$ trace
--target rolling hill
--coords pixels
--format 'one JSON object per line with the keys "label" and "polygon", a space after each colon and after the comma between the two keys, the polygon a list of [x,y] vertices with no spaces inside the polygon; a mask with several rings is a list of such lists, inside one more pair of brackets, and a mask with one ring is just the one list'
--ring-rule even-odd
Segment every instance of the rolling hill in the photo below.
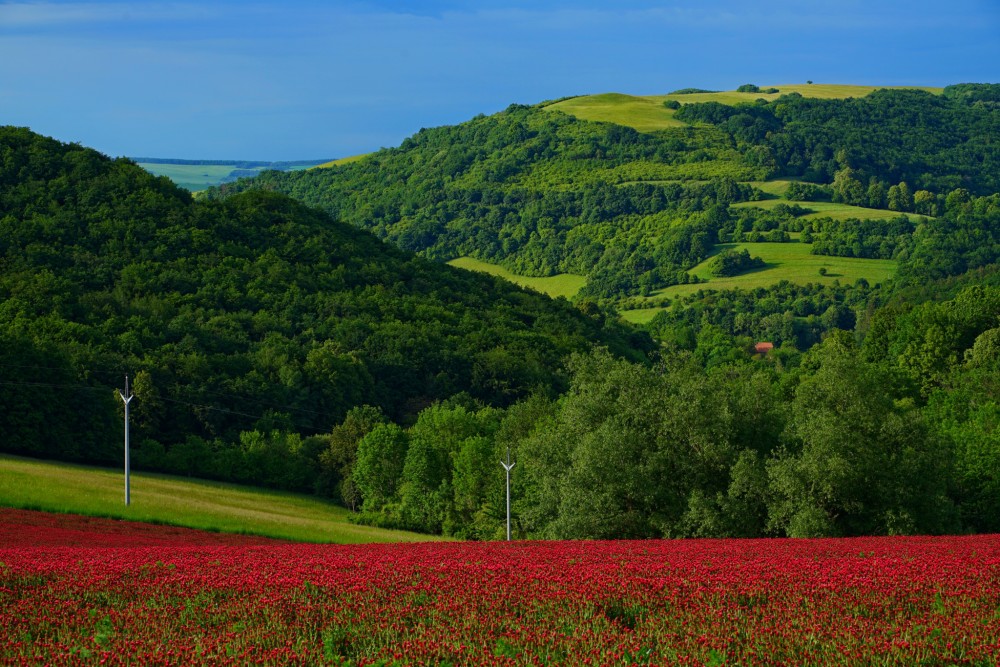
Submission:
{"label": "rolling hill", "polygon": [[96,152],[10,127],[0,129],[5,160],[0,170],[0,346],[0,448],[13,454],[106,464],[117,460],[122,428],[116,391],[128,373],[139,401],[131,420],[136,464],[142,468],[297,490],[339,495],[340,467],[351,463],[327,458],[330,432],[354,411],[369,405],[366,429],[384,421],[411,422],[424,407],[456,397],[459,402],[503,407],[536,392],[557,393],[565,386],[562,364],[567,357],[600,344],[638,361],[653,347],[649,338],[595,312],[585,313],[565,301],[554,301],[499,279],[430,262],[394,248],[361,231],[276,193],[251,192],[222,201],[198,202],[164,178],[155,178],[127,160],[110,160]]}
{"label": "rolling hill", "polygon": [[[532,107],[515,105],[494,116],[476,118],[456,126],[423,130],[398,146],[325,170],[262,176],[207,191],[206,198],[223,198],[242,190],[260,188],[281,191],[403,247],[434,259],[497,266],[520,279],[572,275],[587,279],[575,297],[615,305],[701,280],[692,270],[712,254],[714,245],[755,230],[764,242],[769,231],[797,237],[805,227],[812,253],[837,254],[845,264],[862,259],[899,260],[923,222],[948,212],[948,200],[990,195],[1000,190],[1000,152],[990,139],[1000,128],[995,86],[966,84],[941,88],[884,88],[803,84],[775,86],[778,92],[677,93],[643,97],[612,94],[576,97]],[[862,237],[886,233],[881,223],[907,217],[910,226],[879,250],[852,248],[839,224],[854,219]],[[796,281],[810,271],[788,273]]]}
{"label": "rolling hill", "polygon": [[[639,96],[616,93],[577,96],[558,101],[545,107],[548,111],[558,111],[584,120],[613,123],[628,126],[642,132],[648,132],[675,127],[683,127],[687,124],[674,117],[675,110],[663,105],[668,101],[674,101],[681,105],[697,103],[714,102],[730,105],[753,103],[760,99],[772,101],[783,95],[796,94],[809,98],[824,99],[844,99],[864,97],[877,90],[919,90],[934,94],[941,94],[944,88],[895,86],[884,87],[828,84],[784,84],[772,86],[759,86],[760,92],[740,92],[734,91],[675,93],[660,95]],[[775,90],[779,92],[762,92],[766,90]]]}

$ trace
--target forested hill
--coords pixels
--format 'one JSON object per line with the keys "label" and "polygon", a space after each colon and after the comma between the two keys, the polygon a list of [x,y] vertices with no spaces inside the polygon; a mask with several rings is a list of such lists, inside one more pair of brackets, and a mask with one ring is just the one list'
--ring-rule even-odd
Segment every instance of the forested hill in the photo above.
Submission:
{"label": "forested hill", "polygon": [[841,169],[848,168],[864,187],[872,180],[890,183],[906,182],[911,190],[924,190],[943,195],[961,187],[978,196],[1000,192],[1000,147],[995,139],[1000,133],[1000,85],[965,85],[947,86],[941,96],[918,90],[877,90],[862,98],[820,99],[790,94],[768,102],[731,106],[712,102],[682,106],[674,117],[687,122],[706,122],[721,128],[739,148],[745,160],[767,167],[772,174],[800,177],[808,181],[832,183]]}
{"label": "forested hill", "polygon": [[[616,123],[585,121],[537,106],[514,105],[500,113],[453,126],[422,130],[395,148],[382,150],[354,163],[296,173],[270,173],[208,191],[207,198],[219,198],[248,189],[272,189],[325,209],[336,218],[367,229],[401,247],[441,260],[467,255],[499,264],[520,275],[584,274],[589,279],[582,294],[614,300],[693,280],[688,271],[713,254],[715,244],[732,240],[750,230],[798,233],[808,209],[735,207],[731,204],[764,198],[760,183],[775,178],[795,178],[800,200],[830,199],[841,204],[932,216],[949,215],[952,205],[1000,191],[1000,108],[1000,85],[962,85],[946,87],[942,95],[912,90],[879,90],[859,99],[809,99],[797,93],[733,106],[713,102],[685,104],[665,111],[689,125],[644,133]],[[839,254],[832,244],[825,241],[813,253]],[[827,226],[814,221],[814,231],[827,234]],[[882,253],[894,259],[895,240]],[[909,224],[902,235],[909,239],[915,227]]]}
{"label": "forested hill", "polygon": [[22,128],[4,127],[0,133],[0,446],[4,451],[44,457],[103,462],[120,461],[121,407],[114,390],[130,372],[137,398],[132,409],[134,456],[141,466],[312,490],[319,451],[302,444],[304,436],[329,432],[354,407],[370,404],[392,419],[405,420],[433,401],[449,399],[503,407],[534,392],[553,394],[564,389],[561,360],[598,344],[637,361],[650,346],[650,338],[605,321],[597,309],[585,314],[564,300],[554,301],[491,277],[458,270],[413,256],[277,193],[253,192],[220,201],[194,203],[188,193],[124,160],[111,160],[94,151],[43,137]]}

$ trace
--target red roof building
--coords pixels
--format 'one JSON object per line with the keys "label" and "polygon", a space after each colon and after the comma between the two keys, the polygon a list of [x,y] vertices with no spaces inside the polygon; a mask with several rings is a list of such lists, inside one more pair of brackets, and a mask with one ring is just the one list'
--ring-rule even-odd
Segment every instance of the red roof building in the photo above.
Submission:
{"label": "red roof building", "polygon": [[755,346],[755,353],[760,354],[766,354],[771,351],[774,347],[773,343],[769,342],[758,342]]}

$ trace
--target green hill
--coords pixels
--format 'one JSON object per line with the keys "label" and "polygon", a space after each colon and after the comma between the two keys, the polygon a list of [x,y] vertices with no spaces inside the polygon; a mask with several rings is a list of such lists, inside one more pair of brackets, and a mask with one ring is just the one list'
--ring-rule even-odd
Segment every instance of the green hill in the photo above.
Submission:
{"label": "green hill", "polygon": [[126,507],[123,502],[123,471],[0,455],[0,506],[97,516],[226,532],[256,535],[307,542],[361,543],[376,542],[398,542],[434,539],[429,536],[357,525],[348,522],[349,510],[314,497],[133,471],[130,477],[131,503]]}
{"label": "green hill", "polygon": [[760,99],[772,101],[783,95],[794,93],[808,98],[827,99],[843,99],[863,97],[879,89],[902,90],[920,90],[934,94],[941,94],[944,88],[894,86],[884,87],[826,84],[787,84],[774,86],[759,86],[763,90],[775,90],[779,92],[749,92],[727,91],[638,96],[615,93],[608,93],[573,97],[545,106],[546,110],[562,112],[584,120],[613,123],[628,126],[642,132],[651,132],[668,128],[683,127],[687,124],[674,117],[674,110],[665,106],[664,102],[675,101],[679,104],[714,102],[730,105],[753,103]]}
{"label": "green hill", "polygon": [[129,373],[137,400],[131,419],[136,467],[341,497],[340,485],[354,458],[330,452],[334,430],[359,409],[361,422],[351,444],[380,422],[411,422],[424,407],[453,398],[463,404],[502,407],[534,393],[555,393],[564,389],[563,360],[599,344],[638,361],[652,345],[649,338],[603,318],[487,275],[455,269],[402,252],[357,229],[276,193],[251,192],[222,201],[193,202],[188,193],[124,160],[111,160],[93,151],[9,127],[0,129],[0,352],[0,449],[14,454],[105,464],[117,461],[122,429],[117,388]]}
{"label": "green hill", "polygon": [[[736,230],[796,234],[809,226],[808,238],[827,241],[810,247],[813,253],[836,254],[848,263],[856,259],[905,260],[921,221],[947,212],[949,202],[1000,191],[1000,150],[990,139],[1000,128],[995,86],[965,84],[943,88],[883,88],[805,84],[775,87],[777,92],[686,93],[641,97],[612,94],[573,98],[534,107],[517,106],[455,126],[423,130],[400,145],[330,169],[267,175],[210,190],[205,196],[218,199],[254,187],[282,191],[409,250],[443,262],[465,257],[499,267],[520,279],[571,274],[587,279],[575,298],[618,304],[696,279],[691,269],[710,256],[716,243],[731,241]],[[852,248],[838,224],[846,220],[890,221],[907,214],[912,224],[879,247]],[[883,226],[859,225],[861,235],[884,234]],[[794,196],[777,201],[795,183]]]}
{"label": "green hill", "polygon": [[[611,93],[578,96],[559,101],[545,107],[548,111],[559,111],[587,121],[607,122],[628,126],[642,132],[651,132],[668,128],[687,126],[684,122],[674,117],[674,110],[663,104],[668,101],[675,101],[679,104],[714,102],[730,105],[753,103],[759,99],[773,101],[784,95],[794,93],[804,97],[822,99],[845,99],[865,96],[882,88],[871,86],[820,84],[789,84],[773,86],[759,86],[763,90],[775,90],[779,92],[745,92],[731,91],[639,96]],[[897,90],[920,90],[935,94],[942,94],[943,88],[889,86],[884,89]]]}

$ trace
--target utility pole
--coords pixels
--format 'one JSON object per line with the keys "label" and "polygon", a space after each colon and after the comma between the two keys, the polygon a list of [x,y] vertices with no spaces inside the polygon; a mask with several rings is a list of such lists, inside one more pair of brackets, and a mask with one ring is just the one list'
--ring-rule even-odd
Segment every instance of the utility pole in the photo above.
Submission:
{"label": "utility pole", "polygon": [[129,403],[135,396],[130,393],[128,377],[126,374],[125,379],[125,392],[117,390],[124,403],[124,425],[125,429],[124,433],[125,461],[124,465],[125,475],[125,505],[130,506],[130,476],[129,431]]}
{"label": "utility pole", "polygon": [[505,463],[501,460],[501,465],[505,468],[506,474],[506,529],[507,541],[511,541],[511,534],[510,487],[510,472],[516,463],[510,463],[510,449],[508,444],[507,451],[507,462]]}

